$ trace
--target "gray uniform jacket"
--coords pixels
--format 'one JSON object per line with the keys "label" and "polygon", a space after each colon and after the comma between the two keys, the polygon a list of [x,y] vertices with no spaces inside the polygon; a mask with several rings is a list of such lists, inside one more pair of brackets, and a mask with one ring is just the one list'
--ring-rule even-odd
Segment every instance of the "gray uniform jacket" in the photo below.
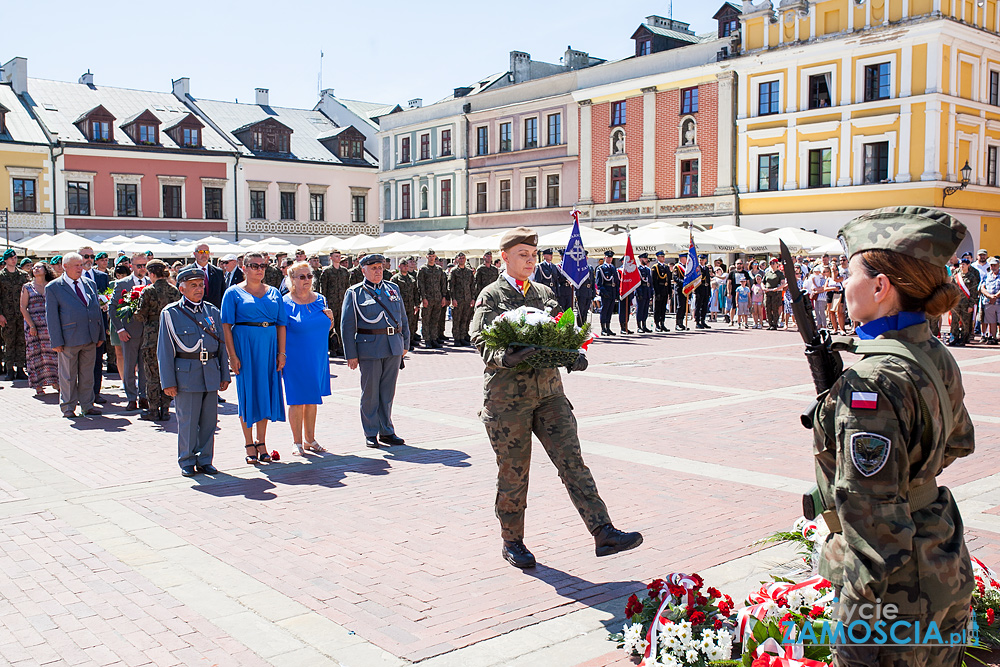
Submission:
{"label": "gray uniform jacket", "polygon": [[[341,316],[341,330],[346,359],[371,359],[400,356],[408,349],[409,340],[409,323],[398,286],[384,279],[379,285],[378,297],[390,311],[391,317],[387,317],[384,309],[372,295],[376,287],[366,281],[351,286],[345,294]],[[358,333],[358,329],[381,329],[393,326],[395,330],[392,335]]]}
{"label": "gray uniform jacket", "polygon": [[81,277],[80,286],[88,300],[86,307],[73,289],[73,281],[64,274],[48,283],[45,290],[46,312],[46,321],[52,347],[71,347],[90,344],[105,340],[102,312],[94,283]]}
{"label": "gray uniform jacket", "polygon": [[[179,310],[182,306],[183,299],[165,306],[160,314],[159,334],[157,348],[157,359],[160,376],[160,384],[162,388],[176,387],[181,392],[209,392],[218,391],[221,383],[231,381],[226,347],[220,343]],[[186,309],[202,326],[222,338],[220,310],[204,299],[199,313]],[[209,354],[216,353],[216,357],[209,359],[204,363],[198,359],[177,358],[177,353],[186,351],[199,352],[203,349]]]}

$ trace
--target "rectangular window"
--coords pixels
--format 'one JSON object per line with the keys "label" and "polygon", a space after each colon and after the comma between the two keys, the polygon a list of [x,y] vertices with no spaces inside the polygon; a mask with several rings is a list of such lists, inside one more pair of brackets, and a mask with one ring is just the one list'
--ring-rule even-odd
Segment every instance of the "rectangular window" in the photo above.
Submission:
{"label": "rectangular window", "polygon": [[998,183],[998,148],[995,146],[988,146],[987,169],[987,184],[991,186],[997,187],[1000,183]]}
{"label": "rectangular window", "polygon": [[67,182],[68,194],[68,214],[84,216],[89,215],[91,211],[90,202],[90,191],[88,182]]}
{"label": "rectangular window", "polygon": [[809,76],[809,98],[808,109],[824,108],[831,106],[831,98],[830,91],[832,78],[830,73],[824,73]]}
{"label": "rectangular window", "polygon": [[116,206],[117,216],[122,217],[138,217],[137,202],[137,184],[130,184],[120,183],[116,185]]}
{"label": "rectangular window", "polygon": [[536,148],[538,145],[538,119],[535,117],[525,119],[524,128],[524,149]]}
{"label": "rectangular window", "polygon": [[537,177],[527,177],[524,182],[524,204],[523,208],[528,209],[532,209],[537,208]]}
{"label": "rectangular window", "polygon": [[611,102],[611,125],[615,126],[626,125],[626,102],[624,101]]}
{"label": "rectangular window", "polygon": [[546,186],[547,184],[546,205],[548,207],[558,207],[560,204],[560,176],[557,174],[547,175]]}
{"label": "rectangular window", "polygon": [[174,185],[164,185],[162,188],[163,204],[163,218],[182,218],[182,207],[181,203],[182,197],[182,186]]}
{"label": "rectangular window", "polygon": [[400,199],[400,219],[409,219],[411,216],[411,199],[410,184],[401,184]]}
{"label": "rectangular window", "polygon": [[864,164],[863,183],[868,184],[876,184],[888,180],[889,176],[888,162],[889,158],[889,143],[887,142],[877,142],[864,145]]}
{"label": "rectangular window", "polygon": [[139,144],[157,144],[157,130],[155,125],[140,124],[138,127]]}
{"label": "rectangular window", "polygon": [[477,155],[486,155],[489,153],[488,130],[488,126],[482,126],[477,128]]}
{"label": "rectangular window", "polygon": [[296,220],[295,211],[295,192],[280,192],[280,220]]}
{"label": "rectangular window", "polygon": [[251,219],[266,219],[266,191],[258,190],[250,190],[250,215]]}
{"label": "rectangular window", "polygon": [[91,121],[91,141],[110,141],[110,124],[106,121]]}
{"label": "rectangular window", "polygon": [[778,191],[779,164],[779,154],[765,154],[758,156],[758,191]]}
{"label": "rectangular window", "polygon": [[6,112],[0,110],[0,134],[6,134],[5,116]]}
{"label": "rectangular window", "polygon": [[325,195],[322,193],[310,193],[310,221],[318,222],[319,221],[325,221]]}
{"label": "rectangular window", "polygon": [[690,88],[682,89],[682,95],[681,114],[692,114],[698,112],[698,87],[694,87]]}
{"label": "rectangular window", "polygon": [[512,125],[510,122],[500,124],[499,152],[508,152],[512,150]]}
{"label": "rectangular window", "polygon": [[779,81],[760,82],[759,86],[758,115],[766,115],[779,113],[780,109],[779,85]]}
{"label": "rectangular window", "polygon": [[864,79],[864,101],[870,101],[888,99],[890,95],[890,63],[880,63],[865,66]]}
{"label": "rectangular window", "polygon": [[410,137],[405,137],[401,139],[400,156],[400,163],[406,163],[410,162]]}
{"label": "rectangular window", "polygon": [[214,187],[204,187],[205,213],[205,218],[220,220],[223,218],[223,189]]}
{"label": "rectangular window", "polygon": [[698,184],[699,160],[685,160],[681,162],[681,197],[697,197],[699,193],[698,190]]}
{"label": "rectangular window", "polygon": [[421,135],[420,140],[420,159],[425,160],[430,159],[430,133],[426,133]]}
{"label": "rectangular window", "polygon": [[499,181],[499,196],[500,194],[499,207],[500,211],[510,211],[511,189],[511,181],[508,179],[504,179]]}
{"label": "rectangular window", "polygon": [[480,182],[476,184],[476,213],[483,213],[487,211],[487,182]]}
{"label": "rectangular window", "polygon": [[738,30],[738,21],[734,19],[731,20],[723,21],[721,25],[722,32],[720,37],[725,37],[731,35]]}
{"label": "rectangular window", "polygon": [[449,156],[452,154],[451,135],[451,129],[446,129],[441,132],[441,156]]}
{"label": "rectangular window", "polygon": [[366,197],[363,195],[354,195],[352,198],[352,222],[361,223],[366,222]]}
{"label": "rectangular window", "polygon": [[831,149],[815,149],[809,151],[809,180],[808,187],[812,188],[823,187],[830,187],[831,182],[832,153]]}
{"label": "rectangular window", "polygon": [[996,106],[1000,106],[1000,71],[992,70],[989,74],[989,104]]}
{"label": "rectangular window", "polygon": [[561,144],[561,114],[557,113],[548,115],[547,120],[547,145],[551,146]]}
{"label": "rectangular window", "polygon": [[651,40],[647,39],[638,42],[638,50],[637,55],[640,56],[649,55],[651,52]]}
{"label": "rectangular window", "polygon": [[623,166],[621,167],[615,167],[611,168],[611,193],[610,197],[611,201],[627,201],[626,182],[627,168]]}
{"label": "rectangular window", "polygon": [[16,212],[28,212],[32,213],[37,212],[36,191],[36,181],[33,179],[23,179],[15,178],[13,181],[13,210]]}
{"label": "rectangular window", "polygon": [[200,136],[200,128],[182,128],[182,145],[185,147],[198,147],[201,145]]}
{"label": "rectangular window", "polygon": [[440,216],[451,216],[451,179],[446,179],[441,181],[440,190]]}

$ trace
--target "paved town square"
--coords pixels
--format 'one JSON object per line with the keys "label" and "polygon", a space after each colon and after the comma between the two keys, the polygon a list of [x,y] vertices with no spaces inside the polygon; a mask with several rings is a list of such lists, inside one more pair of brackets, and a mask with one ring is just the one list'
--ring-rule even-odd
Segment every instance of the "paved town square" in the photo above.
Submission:
{"label": "paved town square", "polygon": [[[618,528],[642,531],[646,542],[636,550],[601,559],[544,453],[536,442],[525,541],[540,562],[535,570],[514,570],[500,556],[499,528],[493,510],[497,464],[477,412],[482,404],[482,361],[474,349],[418,350],[407,358],[395,399],[395,425],[406,446],[367,450],[358,414],[358,375],[338,359],[331,364],[334,394],[320,407],[316,438],[329,453],[292,457],[287,423],[271,424],[267,448],[279,450],[281,460],[261,467],[244,464],[233,386],[221,411],[215,461],[222,474],[185,479],[177,476],[175,421],[143,422],[124,412],[124,394],[115,386],[103,416],[69,421],[58,416],[53,392],[39,399],[20,387],[0,384],[3,423],[0,440],[0,663],[15,665],[447,665],[631,665],[606,637],[621,628],[625,597],[670,572],[700,572],[739,602],[767,570],[795,560],[790,548],[751,546],[754,541],[788,527],[801,514],[800,495],[814,480],[810,434],[799,425],[798,414],[814,397],[799,339],[795,332],[739,331],[719,322],[712,331],[606,338],[592,345],[589,371],[564,376],[567,395],[575,407],[584,454]],[[958,497],[971,553],[988,564],[1000,564],[1000,405],[993,390],[1000,375],[1000,355],[988,347],[955,348],[976,430],[976,453],[948,468],[939,479]]]}

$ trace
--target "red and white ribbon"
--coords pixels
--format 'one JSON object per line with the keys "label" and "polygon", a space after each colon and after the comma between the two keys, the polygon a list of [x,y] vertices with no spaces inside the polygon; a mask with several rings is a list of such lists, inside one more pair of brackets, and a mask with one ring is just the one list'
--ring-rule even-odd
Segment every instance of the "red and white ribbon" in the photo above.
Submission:
{"label": "red and white ribbon", "polygon": [[793,591],[810,587],[816,589],[832,587],[831,583],[824,578],[817,575],[797,584],[792,583],[776,582],[762,587],[757,594],[751,594],[748,599],[752,604],[739,610],[737,617],[737,627],[741,639],[745,644],[752,629],[751,618],[755,621],[763,619],[772,604],[778,606],[778,600],[786,596]]}
{"label": "red and white ribbon", "polygon": [[773,638],[768,638],[755,650],[752,656],[755,660],[766,654],[774,656],[767,667],[828,667],[828,663],[812,659],[804,658],[804,649],[802,644],[793,644],[782,646]]}
{"label": "red and white ribbon", "polygon": [[662,616],[664,609],[672,602],[684,604],[686,602],[679,599],[669,592],[668,586],[683,587],[686,591],[688,599],[685,604],[693,604],[693,592],[698,586],[697,581],[688,575],[680,573],[671,573],[665,579],[665,584],[662,590],[662,602],[647,632],[647,646],[643,658],[638,667],[651,667],[657,663],[656,650],[659,628],[671,621]]}

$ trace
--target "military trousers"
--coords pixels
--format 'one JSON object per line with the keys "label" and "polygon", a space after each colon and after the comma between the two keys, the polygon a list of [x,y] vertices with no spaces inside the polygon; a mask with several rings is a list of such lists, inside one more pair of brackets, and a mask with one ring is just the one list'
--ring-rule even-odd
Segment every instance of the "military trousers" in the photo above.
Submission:
{"label": "military trousers", "polygon": [[422,308],[421,316],[422,330],[422,335],[426,345],[444,338],[444,308],[440,305],[440,301],[436,301],[430,300],[428,306]]}
{"label": "military trousers", "polygon": [[612,316],[614,312],[617,301],[614,291],[606,291],[602,290],[601,299],[600,320],[602,329],[610,327]]}
{"label": "military trousers", "polygon": [[391,435],[395,433],[391,417],[392,406],[400,367],[401,355],[372,359],[360,358],[359,363],[362,393],[360,408],[362,425],[366,438],[382,435]]}
{"label": "military trousers", "polygon": [[633,295],[630,294],[623,299],[619,299],[619,307],[618,316],[620,328],[623,333],[628,329],[628,325],[631,313],[631,309],[633,300]]}
{"label": "military trousers", "polygon": [[174,400],[177,421],[178,443],[178,463],[180,467],[193,466],[204,466],[212,463],[214,454],[214,440],[217,423],[218,403],[218,392],[189,392],[179,391]]}
{"label": "military trousers", "polygon": [[563,311],[568,310],[573,306],[573,287],[568,285],[557,287],[556,295],[557,301],[561,310]]}
{"label": "military trousers", "polygon": [[473,309],[467,302],[458,302],[458,305],[453,307],[452,330],[452,336],[455,342],[463,341],[469,338],[469,327],[472,319]]}
{"label": "military trousers", "polygon": [[341,332],[341,321],[340,314],[342,310],[343,302],[342,298],[338,301],[332,301],[328,302],[328,307],[331,308],[335,316],[333,319],[333,326],[330,331],[330,351],[337,354],[342,354],[343,350],[343,346]]}
{"label": "military trousers", "polygon": [[170,397],[164,394],[161,388],[156,346],[152,347],[145,347],[141,349],[142,364],[146,380],[146,395],[150,410],[155,410],[161,408],[165,409],[169,407],[170,403]]}
{"label": "military trousers", "polygon": [[413,349],[413,342],[417,333],[419,322],[419,307],[415,307],[411,304],[404,304],[407,312],[408,324],[410,331],[410,339],[411,343],[409,347]]}
{"label": "military trousers", "polygon": [[685,326],[685,321],[687,313],[688,299],[679,289],[676,294],[676,326],[681,327]]}
{"label": "military trousers", "polygon": [[653,308],[653,318],[656,325],[664,326],[667,309],[668,293],[668,289],[662,289],[658,290],[654,289]]}
{"label": "military trousers", "polygon": [[588,321],[591,308],[593,301],[592,299],[586,299],[578,297],[576,307],[577,325],[582,327],[584,323]]}
{"label": "military trousers", "polygon": [[967,343],[972,335],[973,329],[973,317],[974,313],[968,312],[972,306],[970,301],[963,299],[954,309],[950,311],[951,323],[951,336],[955,343]]}
{"label": "military trousers", "polygon": [[765,292],[765,309],[767,321],[770,328],[777,328],[780,319],[780,315],[783,305],[783,299],[782,292],[777,291],[775,292]]}
{"label": "military trousers", "polygon": [[650,288],[641,286],[635,291],[636,305],[636,318],[638,327],[646,328],[649,315],[649,311],[651,292]]}
{"label": "military trousers", "polygon": [[26,344],[25,340],[23,316],[19,313],[14,317],[7,318],[7,326],[2,328],[3,348],[3,359],[8,371],[12,365],[24,369],[26,363]]}
{"label": "military trousers", "polygon": [[487,401],[480,413],[497,458],[498,475],[495,511],[500,522],[502,539],[509,541],[523,540],[531,454],[531,434],[535,435],[556,467],[560,478],[589,532],[593,533],[600,526],[610,522],[607,508],[599,494],[593,476],[583,460],[577,429],[577,424],[571,404],[564,394],[539,398],[518,398],[507,401]]}
{"label": "military trousers", "polygon": [[705,324],[706,319],[708,314],[711,297],[711,293],[710,289],[702,289],[698,288],[695,293],[695,319],[696,323]]}

